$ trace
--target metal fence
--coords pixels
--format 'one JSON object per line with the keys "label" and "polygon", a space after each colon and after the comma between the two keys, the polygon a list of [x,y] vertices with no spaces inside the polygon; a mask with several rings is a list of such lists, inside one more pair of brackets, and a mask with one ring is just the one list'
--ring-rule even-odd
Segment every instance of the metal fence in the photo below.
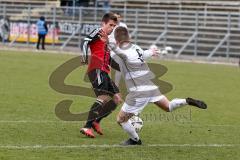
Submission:
{"label": "metal fence", "polygon": [[[183,54],[194,55],[203,55],[209,58],[213,56],[240,57],[240,12],[236,12],[199,11],[169,10],[127,9],[111,8],[111,11],[122,13],[125,22],[128,26],[134,42],[138,44],[144,48],[148,48],[151,44],[155,44],[162,48],[168,46],[172,46],[173,52],[177,57]],[[0,19],[9,19],[9,27],[10,31],[8,41],[2,41],[6,45],[12,46],[15,45],[22,45],[35,48],[37,34],[36,27],[36,22],[40,16],[45,16],[49,27],[49,32],[46,40],[49,48],[56,50],[69,50],[80,51],[82,39],[95,28],[100,26],[101,16],[108,11],[104,8],[90,7],[86,8],[82,7],[57,7],[22,5],[16,5],[18,6],[0,4]]]}

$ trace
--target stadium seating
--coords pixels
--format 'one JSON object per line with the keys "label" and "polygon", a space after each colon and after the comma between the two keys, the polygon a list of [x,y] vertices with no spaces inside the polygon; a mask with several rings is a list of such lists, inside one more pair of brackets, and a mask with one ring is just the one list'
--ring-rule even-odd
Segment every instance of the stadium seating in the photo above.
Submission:
{"label": "stadium seating", "polygon": [[174,10],[178,9],[185,10],[204,10],[206,9],[214,11],[233,11],[231,10],[237,11],[240,4],[239,0],[232,1],[234,0],[226,1],[228,0],[216,0],[212,1],[206,0],[167,0],[169,1],[161,0],[113,0],[112,6],[120,8],[125,8],[123,7],[130,8],[138,8],[147,9],[152,10],[150,9],[170,10]]}
{"label": "stadium seating", "polygon": [[[239,11],[240,1],[234,1],[220,0],[212,1],[174,0],[165,1],[161,0],[126,0],[128,1],[115,0],[112,5],[112,7],[117,8],[121,7],[127,10],[138,8],[140,9],[137,19],[134,13],[131,15],[129,11],[125,17],[125,19],[128,25],[132,28],[138,24],[137,41],[138,44],[147,48],[154,42],[156,41],[158,36],[166,30],[167,30],[166,36],[163,36],[157,44],[161,47],[168,46],[168,45],[173,46],[175,54],[182,49],[184,50],[184,54],[195,54],[208,56],[216,47],[218,53],[214,54],[216,55],[226,56],[226,52],[231,52],[232,56],[239,56],[240,34],[239,30],[240,24]],[[196,37],[197,41],[192,41],[183,49],[187,41],[193,36],[194,32],[198,33]],[[223,44],[217,49],[217,47],[226,36],[229,31],[231,33],[227,42],[223,40]],[[145,12],[141,12],[140,10],[145,10]],[[196,42],[198,47],[195,48]],[[195,21],[197,17],[199,21]],[[231,22],[227,22],[229,18]]]}
{"label": "stadium seating", "polygon": [[60,1],[58,0],[1,0],[2,5],[3,4],[14,5],[34,5],[32,6],[36,5],[41,6],[43,5],[48,6],[58,6],[60,5]]}
{"label": "stadium seating", "polygon": [[[172,45],[174,54],[200,55],[209,56],[215,49],[214,56],[229,56],[239,57],[240,45],[240,16],[239,11],[240,1],[228,1],[224,0],[212,1],[211,2],[203,0],[199,1],[181,0],[171,0],[167,1],[159,0],[160,1],[154,0],[149,1],[145,0],[113,0],[112,3],[111,10],[115,12],[119,12],[123,15],[124,20],[127,24],[132,35],[133,40],[144,48],[148,48],[151,44],[155,43],[161,48]],[[70,24],[67,29],[71,30],[76,30],[77,26],[81,24],[98,24],[105,11],[101,8],[94,8],[94,6],[90,6],[89,8],[76,8],[58,7],[58,1],[47,1],[52,4],[47,5],[45,4],[48,2],[37,1],[32,1],[30,10],[32,15],[30,17],[32,22],[36,21],[39,17],[39,15],[45,15],[48,21],[56,21],[53,23],[63,23]],[[17,5],[11,5],[9,0],[5,0],[9,2],[5,10],[12,20],[21,19],[27,21],[29,13],[28,6],[21,3]],[[60,38],[61,45],[67,41],[66,46],[75,47],[79,47],[81,42],[82,36],[69,31],[61,33]],[[36,4],[37,2],[46,7],[39,7],[40,4]],[[0,11],[0,16],[4,13]],[[0,3],[0,9],[3,8]],[[13,2],[17,3],[18,0]],[[22,1],[27,2],[27,0]]]}

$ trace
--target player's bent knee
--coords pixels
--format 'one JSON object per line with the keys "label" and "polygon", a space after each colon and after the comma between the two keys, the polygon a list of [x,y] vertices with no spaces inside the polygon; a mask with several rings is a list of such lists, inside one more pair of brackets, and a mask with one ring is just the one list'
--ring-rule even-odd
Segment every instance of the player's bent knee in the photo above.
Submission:
{"label": "player's bent knee", "polygon": [[170,108],[169,107],[169,102],[166,98],[160,101],[155,102],[156,105],[162,109],[167,112],[171,112]]}
{"label": "player's bent knee", "polygon": [[120,126],[121,124],[122,122],[123,124],[123,120],[119,117],[117,117],[117,122]]}
{"label": "player's bent knee", "polygon": [[118,124],[119,123],[123,123],[125,118],[123,117],[125,116],[118,116],[117,119]]}
{"label": "player's bent knee", "polygon": [[117,119],[117,123],[121,125],[121,123],[123,123],[127,121],[129,119],[127,117],[121,116],[122,117],[118,116]]}

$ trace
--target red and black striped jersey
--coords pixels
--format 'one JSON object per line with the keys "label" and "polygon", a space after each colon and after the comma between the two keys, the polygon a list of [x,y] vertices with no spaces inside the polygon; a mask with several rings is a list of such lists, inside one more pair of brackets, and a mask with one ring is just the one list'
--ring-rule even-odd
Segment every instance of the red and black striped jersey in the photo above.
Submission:
{"label": "red and black striped jersey", "polygon": [[[87,62],[89,56],[88,72],[94,69],[99,69],[108,73],[110,72],[110,66],[109,68],[110,58],[110,51],[107,46],[107,44],[100,39],[99,34],[100,29],[94,29],[85,39],[84,37],[83,48],[83,55],[85,62]],[[91,55],[88,55],[88,50],[90,47]]]}

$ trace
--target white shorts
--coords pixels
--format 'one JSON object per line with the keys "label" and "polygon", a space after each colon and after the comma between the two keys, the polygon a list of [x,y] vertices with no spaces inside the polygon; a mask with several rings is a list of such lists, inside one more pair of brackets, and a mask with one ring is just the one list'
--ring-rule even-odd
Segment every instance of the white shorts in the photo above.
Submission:
{"label": "white shorts", "polygon": [[134,106],[130,105],[125,102],[122,107],[121,110],[128,113],[132,113],[136,115],[140,113],[141,113],[141,112],[145,107],[147,104],[151,102],[152,103],[162,100],[165,96],[163,95],[158,95],[160,96],[151,97],[137,98],[136,97]]}

